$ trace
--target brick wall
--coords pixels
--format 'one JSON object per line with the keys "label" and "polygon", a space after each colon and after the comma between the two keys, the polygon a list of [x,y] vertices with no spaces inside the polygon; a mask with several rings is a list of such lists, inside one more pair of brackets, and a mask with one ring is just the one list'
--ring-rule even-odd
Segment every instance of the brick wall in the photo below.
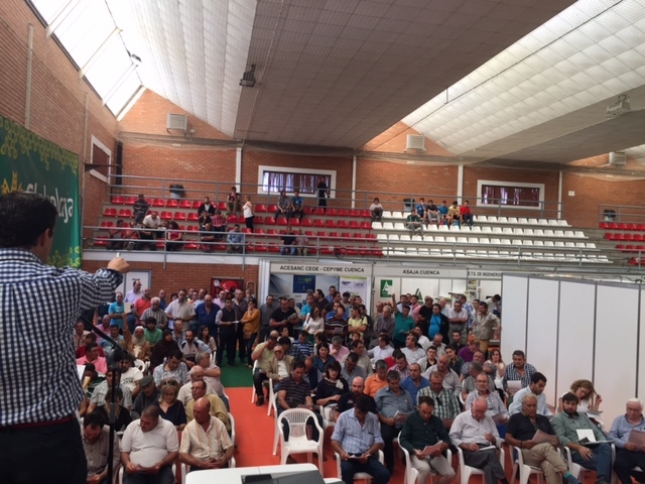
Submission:
{"label": "brick wall", "polygon": [[[94,226],[98,225],[98,221],[103,211],[103,203],[109,199],[109,189],[107,184],[102,180],[94,176],[89,171],[84,174],[84,188],[85,194],[83,208],[83,227],[88,226]],[[93,229],[83,229],[82,238],[93,237]]]}
{"label": "brick wall", "polygon": [[[368,142],[362,149],[367,151],[404,153],[406,151],[407,137],[408,134],[417,135],[421,133],[401,122],[398,122],[379,135]],[[453,156],[452,154],[426,137],[425,144],[425,155]]]}
{"label": "brick wall", "polygon": [[[188,264],[167,264],[165,270],[162,263],[136,262],[131,262],[131,270],[151,270],[151,288],[155,294],[161,289],[165,290],[168,296],[182,288],[210,288],[211,277],[219,277],[238,278],[243,279],[246,283],[254,281],[257,292],[258,266],[246,265],[244,271],[240,265],[226,265],[214,264],[210,265]],[[91,272],[105,266],[105,262],[97,261],[83,261],[82,269]]]}
{"label": "brick wall", "polygon": [[3,67],[0,71],[0,113],[24,125],[25,121],[25,108],[27,65],[28,23],[34,26],[34,42],[31,99],[31,115],[30,130],[81,157],[83,153],[85,96],[88,95],[89,125],[87,151],[89,161],[92,133],[107,146],[113,146],[117,123],[114,117],[107,108],[103,107],[99,98],[84,80],[78,78],[78,72],[53,39],[46,39],[44,28],[23,0],[5,0],[0,3],[0,43],[4,57]]}

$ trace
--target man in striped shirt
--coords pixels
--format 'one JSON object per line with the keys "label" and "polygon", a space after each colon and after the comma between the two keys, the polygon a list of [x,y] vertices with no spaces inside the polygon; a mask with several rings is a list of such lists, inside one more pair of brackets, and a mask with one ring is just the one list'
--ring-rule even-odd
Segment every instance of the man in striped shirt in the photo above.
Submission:
{"label": "man in striped shirt", "polygon": [[[44,482],[74,484],[86,484],[87,466],[78,422],[74,414],[83,398],[83,391],[76,370],[72,333],[81,310],[92,309],[108,301],[128,270],[128,263],[120,257],[113,258],[105,268],[91,274],[68,267],[57,269],[46,264],[52,247],[56,220],[59,215],[57,207],[45,196],[13,191],[0,197],[0,326],[0,379],[4,388],[0,395],[0,480],[4,484],[19,482]],[[41,308],[49,308],[47,325],[39,324]],[[38,465],[34,465],[34,455],[38,460]]]}

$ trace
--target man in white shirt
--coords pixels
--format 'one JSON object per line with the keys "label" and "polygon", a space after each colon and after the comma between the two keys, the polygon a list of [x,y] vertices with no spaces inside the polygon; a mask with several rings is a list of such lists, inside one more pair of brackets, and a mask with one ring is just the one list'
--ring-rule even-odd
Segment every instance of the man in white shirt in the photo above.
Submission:
{"label": "man in white shirt", "polygon": [[438,357],[442,356],[445,352],[446,344],[443,343],[443,335],[440,333],[436,333],[432,341],[432,346],[435,346],[437,350],[437,355]]}
{"label": "man in white shirt", "polygon": [[417,345],[418,339],[416,334],[411,333],[406,336],[406,346],[401,349],[406,358],[408,365],[410,365],[417,362],[425,356],[425,352],[422,348]]}
{"label": "man in white shirt", "polygon": [[123,484],[138,484],[142,482],[149,484],[174,484],[174,478],[171,467],[178,454],[178,439],[177,432],[173,424],[169,421],[159,417],[160,408],[156,406],[148,406],[142,411],[141,419],[131,422],[126,429],[121,442],[121,459],[125,469]]}
{"label": "man in white shirt", "polygon": [[207,398],[200,398],[194,402],[193,410],[194,419],[189,422],[182,432],[182,441],[179,450],[179,460],[190,466],[190,470],[213,469],[228,467],[230,460],[233,456],[234,446],[227,432],[225,425],[217,418],[211,415],[211,404]]}
{"label": "man in white shirt", "polygon": [[460,448],[463,452],[465,464],[484,471],[485,484],[497,484],[498,480],[505,484],[509,484],[506,478],[504,469],[501,465],[495,447],[499,448],[503,442],[491,417],[486,416],[487,402],[485,398],[479,398],[473,404],[470,411],[465,411],[456,417],[451,428],[449,436],[453,445]]}
{"label": "man in white shirt", "polygon": [[[177,399],[182,402],[185,407],[189,401],[193,398],[192,393],[192,386],[193,382],[198,381],[204,381],[204,370],[200,365],[195,365],[189,372],[190,381],[181,387],[178,393]],[[206,394],[216,394],[215,390],[207,383],[206,386]]]}
{"label": "man in white shirt", "polygon": [[522,412],[522,402],[526,394],[534,394],[537,398],[537,414],[545,416],[549,418],[553,417],[553,414],[548,407],[545,394],[543,393],[546,385],[547,379],[541,372],[535,372],[531,378],[531,382],[528,387],[523,388],[516,393],[510,406],[509,411],[511,415]]}
{"label": "man in white shirt", "polygon": [[378,338],[378,346],[375,347],[367,351],[368,356],[370,357],[373,364],[380,360],[384,360],[388,357],[391,356],[395,349],[390,345],[390,337],[386,334],[381,334]]}
{"label": "man in white shirt", "polygon": [[[461,340],[462,344],[466,344],[466,335],[467,337],[466,324],[468,321],[468,312],[463,308],[460,300],[455,300],[452,309],[449,310],[448,315],[449,323],[450,321],[449,328],[450,334],[458,330],[461,334]],[[460,343],[453,340],[451,343]]]}
{"label": "man in white shirt", "polygon": [[170,321],[169,327],[170,329],[174,328],[174,321],[181,321],[187,325],[195,318],[195,311],[193,306],[187,299],[187,292],[183,289],[178,292],[178,298],[167,306],[165,312]]}
{"label": "man in white shirt", "polygon": [[458,398],[462,387],[459,375],[449,367],[449,360],[448,356],[444,354],[437,359],[437,364],[428,368],[423,374],[424,377],[429,379],[430,374],[436,371],[443,377],[443,388],[453,393]]}

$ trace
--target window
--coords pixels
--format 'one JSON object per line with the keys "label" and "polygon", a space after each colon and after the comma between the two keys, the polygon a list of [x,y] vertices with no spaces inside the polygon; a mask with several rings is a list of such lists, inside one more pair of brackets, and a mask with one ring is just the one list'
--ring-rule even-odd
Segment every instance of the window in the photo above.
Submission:
{"label": "window", "polygon": [[333,191],[335,187],[336,172],[328,170],[303,169],[284,167],[260,166],[258,175],[259,193],[272,194],[277,194],[284,189],[289,193],[293,193],[297,188],[304,197],[317,197],[317,186],[320,181],[320,177],[322,177],[330,191],[330,197],[334,196]]}
{"label": "window", "polygon": [[95,136],[92,136],[92,149],[90,162],[91,166],[89,168],[104,181],[107,181],[111,173],[111,150],[97,139]]}
{"label": "window", "polygon": [[501,182],[485,180],[478,180],[478,190],[479,198],[477,202],[478,206],[502,205],[507,207],[528,208],[540,209],[544,201],[544,184],[533,184],[513,182]]}

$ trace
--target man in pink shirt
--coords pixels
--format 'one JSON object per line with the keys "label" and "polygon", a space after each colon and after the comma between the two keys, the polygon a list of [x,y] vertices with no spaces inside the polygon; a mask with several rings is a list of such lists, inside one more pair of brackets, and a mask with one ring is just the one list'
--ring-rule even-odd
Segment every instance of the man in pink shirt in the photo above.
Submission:
{"label": "man in pink shirt", "polygon": [[86,365],[87,363],[91,363],[95,365],[95,368],[98,373],[105,374],[107,373],[107,363],[104,357],[100,357],[98,351],[98,345],[95,343],[88,343],[85,347],[85,356],[77,359],[76,362],[77,365]]}

